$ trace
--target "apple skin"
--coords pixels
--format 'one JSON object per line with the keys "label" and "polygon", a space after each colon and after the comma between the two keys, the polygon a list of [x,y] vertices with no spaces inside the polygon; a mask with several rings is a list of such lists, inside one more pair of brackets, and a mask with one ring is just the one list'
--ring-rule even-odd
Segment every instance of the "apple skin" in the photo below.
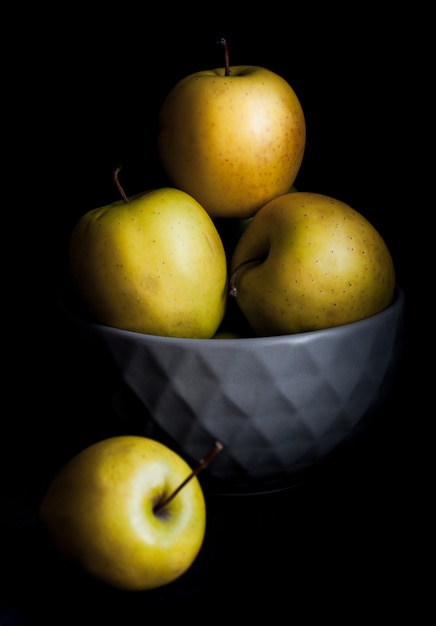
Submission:
{"label": "apple skin", "polygon": [[168,93],[160,109],[157,144],[159,157],[172,184],[194,196],[212,217],[249,218],[269,200],[288,191],[293,184],[302,162],[306,139],[306,128],[304,114],[299,99],[287,80],[262,66],[231,66],[229,76],[225,76],[225,67],[197,72],[183,78]]}
{"label": "apple skin", "polygon": [[182,191],[168,187],[153,190],[136,196],[125,203],[121,200],[86,213],[78,221],[72,231],[69,244],[69,264],[72,280],[82,301],[97,322],[122,329],[155,335],[192,338],[211,338],[216,331],[224,315],[226,306],[227,260],[222,241],[210,216],[194,198]]}
{"label": "apple skin", "polygon": [[221,340],[226,339],[240,339],[241,335],[236,332],[234,332],[230,330],[224,330],[220,331],[216,331],[218,332],[214,335],[213,339]]}
{"label": "apple skin", "polygon": [[[360,320],[381,311],[392,302],[395,286],[395,271],[390,251],[379,233],[368,220],[344,202],[321,194],[306,192],[294,192],[275,198],[258,211],[243,233],[234,250],[230,264],[231,279],[230,286],[236,285],[236,302],[257,336],[281,335],[328,328]],[[243,266],[235,273],[235,269],[248,259],[261,259]]]}
{"label": "apple skin", "polygon": [[53,545],[66,560],[77,565],[88,574],[109,586],[130,591],[152,589],[169,583],[181,576],[191,565],[198,554],[204,539],[206,519],[205,503],[202,488],[196,476],[192,477],[160,512],[154,513],[153,506],[162,499],[169,496],[192,472],[188,464],[171,449],[153,439],[137,436],[117,436],[99,441],[80,452],[58,471],[42,498],[39,510],[40,519]]}

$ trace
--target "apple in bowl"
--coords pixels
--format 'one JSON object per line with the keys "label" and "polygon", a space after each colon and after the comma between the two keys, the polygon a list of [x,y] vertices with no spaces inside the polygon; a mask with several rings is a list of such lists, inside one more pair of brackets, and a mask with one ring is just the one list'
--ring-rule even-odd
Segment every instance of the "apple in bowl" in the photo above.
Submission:
{"label": "apple in bowl", "polygon": [[214,335],[224,316],[227,297],[227,260],[222,241],[210,216],[198,202],[188,194],[178,189],[167,187],[150,190],[130,198],[126,196],[108,205],[89,210],[79,218],[71,233],[68,252],[69,270],[72,282],[88,315],[98,322],[132,331],[169,336],[207,338]]}
{"label": "apple in bowl", "polygon": [[306,144],[306,125],[302,106],[292,86],[282,77],[267,68],[250,65],[229,65],[227,42],[221,39],[226,51],[224,67],[195,72],[181,79],[167,94],[160,109],[157,143],[159,157],[171,183],[196,198],[213,218],[250,218],[265,202],[291,189],[300,168]]}
{"label": "apple in bowl", "polygon": [[396,284],[395,268],[389,249],[379,232],[363,215],[342,201],[322,194],[306,192],[294,192],[276,197],[261,208],[247,225],[233,250],[230,267],[230,295],[234,297],[256,336],[269,336],[325,329],[361,320],[384,310],[392,302]]}

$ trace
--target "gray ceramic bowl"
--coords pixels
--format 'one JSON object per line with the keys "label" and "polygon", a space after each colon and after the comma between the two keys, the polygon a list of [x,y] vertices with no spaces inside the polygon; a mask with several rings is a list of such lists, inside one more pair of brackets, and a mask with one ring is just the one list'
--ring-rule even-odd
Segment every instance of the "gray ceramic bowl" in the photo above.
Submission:
{"label": "gray ceramic bowl", "polygon": [[403,348],[405,298],[402,290],[397,288],[394,301],[386,310],[365,320],[326,330],[266,338],[216,339],[205,340],[170,338],[139,334],[92,323],[77,315],[63,302],[63,309],[78,330],[99,343],[99,348],[108,351],[119,371],[120,381],[131,401],[117,399],[118,411],[126,417],[129,410],[139,413],[141,433],[169,443],[193,465],[205,456],[215,440],[221,441],[225,448],[204,471],[219,489],[240,492],[264,491],[285,486],[299,474],[318,464],[344,443],[355,437],[384,401],[391,387]]}

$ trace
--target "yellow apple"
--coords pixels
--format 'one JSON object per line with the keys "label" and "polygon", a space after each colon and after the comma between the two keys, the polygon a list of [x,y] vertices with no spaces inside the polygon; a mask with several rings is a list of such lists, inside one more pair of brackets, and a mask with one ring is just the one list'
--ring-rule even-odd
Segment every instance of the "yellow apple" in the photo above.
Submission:
{"label": "yellow apple", "polygon": [[[39,510],[40,519],[49,539],[62,557],[105,584],[124,590],[143,590],[155,588],[169,583],[180,577],[191,565],[199,552],[204,540],[206,517],[205,501],[201,485],[189,466],[181,457],[168,447],[152,439],[139,436],[114,436],[91,445],[79,453],[57,472],[43,496]],[[167,499],[183,485],[167,504],[162,501]]]}
{"label": "yellow apple", "polygon": [[234,296],[241,310],[255,333],[262,336],[287,334],[328,328],[360,320],[379,312],[391,303],[395,287],[395,274],[393,261],[389,250],[381,235],[365,217],[342,201],[318,193],[292,192],[275,198],[260,209],[242,234],[234,250],[230,265],[230,294]]}
{"label": "yellow apple", "polygon": [[224,330],[220,331],[217,331],[213,338],[214,339],[220,340],[225,339],[239,339],[242,337],[239,333],[228,330]]}
{"label": "yellow apple", "polygon": [[234,217],[245,219],[250,217],[269,200],[288,191],[293,184],[302,162],[306,138],[305,118],[299,99],[290,84],[275,72],[259,66],[240,65],[196,72],[183,78],[170,90],[162,104],[159,117],[158,154],[171,183],[195,197],[212,217]]}
{"label": "yellow apple", "polygon": [[224,315],[227,296],[227,260],[222,241],[210,216],[196,200],[183,191],[169,187],[152,190],[134,197],[127,202],[122,200],[89,211],[79,219],[72,232],[69,247],[69,262],[73,283],[91,315],[97,322],[122,329],[155,335],[194,338],[209,338],[214,335]]}

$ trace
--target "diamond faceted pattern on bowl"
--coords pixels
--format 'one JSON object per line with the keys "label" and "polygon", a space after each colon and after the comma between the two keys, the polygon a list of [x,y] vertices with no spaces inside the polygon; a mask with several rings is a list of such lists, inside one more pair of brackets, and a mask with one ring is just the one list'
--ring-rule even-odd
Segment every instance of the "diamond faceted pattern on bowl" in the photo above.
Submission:
{"label": "diamond faceted pattern on bowl", "polygon": [[166,433],[179,447],[182,453],[194,461],[200,460],[218,438],[224,445],[224,449],[205,470],[212,476],[237,482],[279,480],[317,463],[337,446],[355,434],[382,400],[389,389],[402,351],[404,324],[404,295],[400,290],[394,305],[372,318],[334,329],[285,337],[227,340],[172,340],[168,338],[145,336],[82,322],[88,332],[99,337],[117,365],[123,381],[144,409],[144,426],[156,424],[157,432]]}
{"label": "diamond faceted pattern on bowl", "polygon": [[[225,452],[213,462],[216,472],[226,475],[234,471],[236,465],[255,477],[258,473],[263,476],[288,471],[296,466],[316,462],[336,446],[369,408],[374,394],[374,384],[381,372],[374,373],[374,353],[381,369],[390,358],[385,346],[389,341],[384,333],[382,339],[355,341],[347,334],[332,346],[328,340],[313,347],[302,337],[300,344],[274,346],[274,359],[265,359],[265,351],[244,350],[242,343],[236,354],[227,350],[214,350],[213,354],[193,349],[177,351],[169,344],[146,354],[147,363],[144,368],[144,352],[140,349],[124,371],[127,381],[143,400],[154,419],[194,458],[200,458],[212,441],[218,439],[224,443]],[[368,358],[372,359],[371,371],[364,371]],[[138,372],[149,372],[138,380]],[[361,406],[356,417],[356,402]],[[188,380],[186,372],[192,372]]]}

